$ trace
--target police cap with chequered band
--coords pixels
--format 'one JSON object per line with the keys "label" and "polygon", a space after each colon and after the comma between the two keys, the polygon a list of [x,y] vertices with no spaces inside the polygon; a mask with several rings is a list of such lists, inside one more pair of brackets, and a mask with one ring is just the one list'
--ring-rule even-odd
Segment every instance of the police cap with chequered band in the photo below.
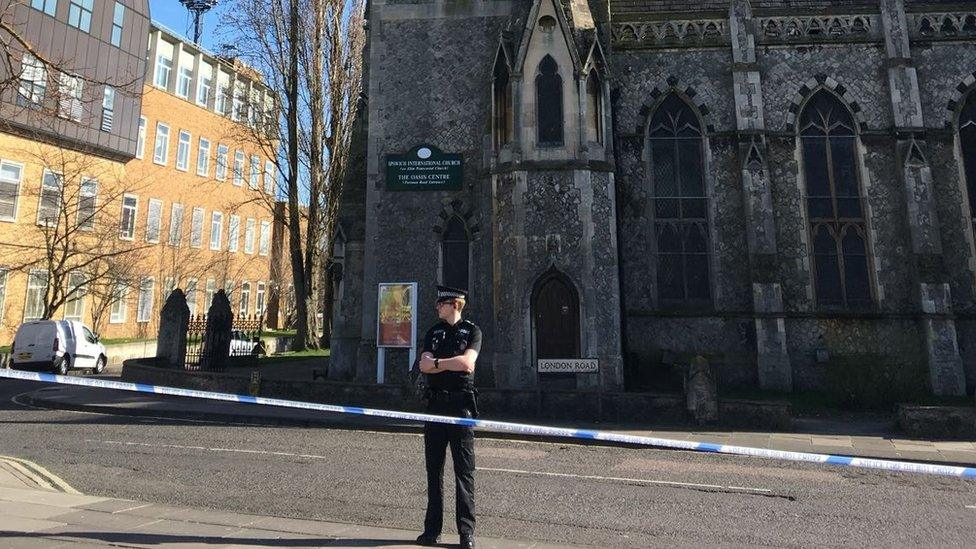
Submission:
{"label": "police cap with chequered band", "polygon": [[447,301],[455,299],[467,299],[467,291],[451,287],[437,285],[437,302]]}

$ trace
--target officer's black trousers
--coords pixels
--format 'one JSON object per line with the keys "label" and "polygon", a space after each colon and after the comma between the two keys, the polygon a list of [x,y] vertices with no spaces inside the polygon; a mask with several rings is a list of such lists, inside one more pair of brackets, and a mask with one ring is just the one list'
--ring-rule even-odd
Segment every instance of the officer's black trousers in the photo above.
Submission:
{"label": "officer's black trousers", "polygon": [[475,466],[473,429],[469,427],[436,423],[426,423],[424,429],[425,452],[428,486],[428,501],[424,529],[425,534],[441,534],[443,522],[443,470],[446,457],[446,447],[450,444],[456,483],[456,514],[457,530],[460,535],[473,536],[475,524],[474,489],[474,474]]}

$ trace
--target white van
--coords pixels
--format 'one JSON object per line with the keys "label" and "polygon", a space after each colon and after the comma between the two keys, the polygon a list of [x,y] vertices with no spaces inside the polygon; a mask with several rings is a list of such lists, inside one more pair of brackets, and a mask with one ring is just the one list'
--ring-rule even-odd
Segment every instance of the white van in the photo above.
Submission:
{"label": "white van", "polygon": [[58,374],[64,375],[71,369],[90,369],[95,373],[102,373],[107,362],[106,350],[94,333],[80,322],[61,320],[43,320],[23,323],[19,328],[10,351],[10,363],[12,368],[51,370]]}

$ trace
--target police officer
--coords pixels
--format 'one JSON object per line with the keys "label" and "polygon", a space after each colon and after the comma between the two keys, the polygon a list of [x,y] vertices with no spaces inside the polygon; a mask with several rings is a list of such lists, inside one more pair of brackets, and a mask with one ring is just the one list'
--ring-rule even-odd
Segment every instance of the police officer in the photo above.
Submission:
{"label": "police officer", "polygon": [[[440,321],[427,331],[419,365],[420,371],[428,376],[427,387],[428,410],[431,414],[469,418],[478,417],[473,380],[473,373],[482,341],[481,331],[474,323],[460,318],[467,299],[467,291],[438,285],[436,308]],[[462,549],[473,548],[475,519],[474,498],[474,440],[472,427],[429,422],[424,425],[425,454],[428,485],[428,501],[423,533],[416,539],[420,545],[436,545],[439,541],[443,519],[443,471],[446,455],[446,446],[450,444],[456,483],[456,521]]]}

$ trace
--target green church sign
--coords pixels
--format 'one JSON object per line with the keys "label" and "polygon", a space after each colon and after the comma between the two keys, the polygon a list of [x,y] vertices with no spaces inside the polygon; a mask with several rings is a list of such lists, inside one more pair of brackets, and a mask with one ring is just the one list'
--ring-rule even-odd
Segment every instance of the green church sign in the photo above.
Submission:
{"label": "green church sign", "polygon": [[430,145],[418,145],[405,154],[388,154],[386,160],[386,181],[387,189],[393,191],[457,190],[462,188],[462,155],[445,153]]}

